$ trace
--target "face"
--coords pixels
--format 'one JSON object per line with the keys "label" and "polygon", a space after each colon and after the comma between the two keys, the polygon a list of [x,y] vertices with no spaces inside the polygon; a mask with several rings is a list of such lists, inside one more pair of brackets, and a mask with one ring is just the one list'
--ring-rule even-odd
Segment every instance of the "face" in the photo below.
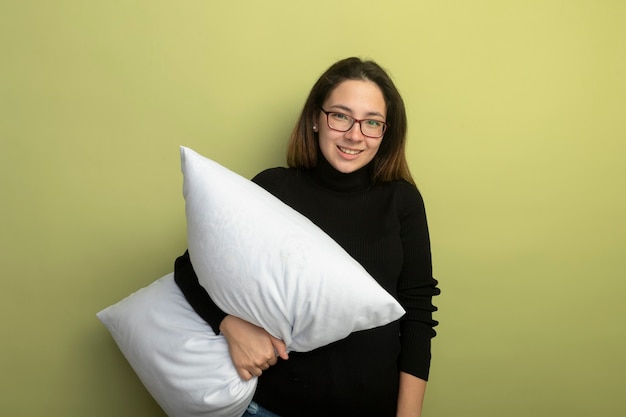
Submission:
{"label": "face", "polygon": [[[338,171],[344,173],[351,173],[363,167],[373,160],[379,148],[383,138],[370,138],[363,135],[360,129],[360,123],[355,122],[351,129],[346,132],[339,132],[328,127],[326,114],[321,110],[316,124],[318,129],[319,146],[324,157]],[[367,80],[346,80],[339,84],[328,96],[323,105],[324,111],[343,113],[356,119],[372,119],[386,122],[386,104],[381,90],[374,82]]]}

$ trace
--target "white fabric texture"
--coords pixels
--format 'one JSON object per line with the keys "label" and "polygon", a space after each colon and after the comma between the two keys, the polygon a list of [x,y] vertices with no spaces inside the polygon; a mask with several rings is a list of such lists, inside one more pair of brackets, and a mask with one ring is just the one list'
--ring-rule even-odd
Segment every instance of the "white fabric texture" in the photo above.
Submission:
{"label": "white fabric texture", "polygon": [[[188,228],[188,249],[199,281],[222,310],[256,324],[284,341],[290,351],[308,351],[343,338],[352,332],[386,324],[401,317],[405,310],[370,275],[333,240],[310,221],[252,182],[183,146],[181,156]],[[216,336],[209,325],[194,312],[169,274],[97,314],[147,389],[170,417],[240,417],[251,400],[257,383],[256,377],[246,383],[240,379],[233,365],[224,336]]]}
{"label": "white fabric texture", "polygon": [[200,283],[223,311],[258,325],[285,342],[289,351],[306,352],[344,338],[352,332],[384,325],[401,317],[405,313],[397,301],[388,293],[351,257],[330,237],[305,217],[282,202],[261,187],[188,148],[181,147],[181,166],[184,177],[189,255]]}
{"label": "white fabric texture", "polygon": [[144,385],[157,402],[170,417],[241,417],[252,398],[257,382],[256,378],[246,382],[240,379],[231,361],[227,343],[223,336],[216,336],[209,325],[195,313],[174,281],[173,274],[169,274],[132,294],[119,302],[97,313],[98,317],[110,332],[122,352]]}

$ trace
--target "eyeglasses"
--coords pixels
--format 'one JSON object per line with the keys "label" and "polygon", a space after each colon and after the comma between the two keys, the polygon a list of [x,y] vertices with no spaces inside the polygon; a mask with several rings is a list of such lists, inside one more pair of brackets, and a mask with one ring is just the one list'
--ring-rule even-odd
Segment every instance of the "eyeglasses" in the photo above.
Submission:
{"label": "eyeglasses", "polygon": [[383,121],[372,119],[362,119],[360,120],[346,114],[338,112],[330,112],[320,108],[323,113],[327,116],[327,123],[329,128],[341,132],[346,132],[353,128],[355,123],[359,123],[360,130],[363,135],[370,138],[381,138],[389,125]]}

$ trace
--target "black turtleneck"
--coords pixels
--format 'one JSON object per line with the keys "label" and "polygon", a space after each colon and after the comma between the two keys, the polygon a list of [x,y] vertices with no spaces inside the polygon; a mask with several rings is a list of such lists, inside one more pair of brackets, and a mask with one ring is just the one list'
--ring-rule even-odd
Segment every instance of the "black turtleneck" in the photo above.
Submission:
{"label": "black turtleneck", "polygon": [[[272,168],[259,174],[252,180],[311,220],[335,240],[371,274],[383,287],[399,300],[407,312],[399,321],[370,330],[353,333],[345,339],[307,353],[291,352],[289,361],[280,361],[264,373],[259,379],[255,400],[264,407],[283,417],[332,416],[352,416],[395,417],[399,371],[403,371],[428,380],[430,360],[430,342],[435,333],[433,329],[437,322],[432,319],[432,297],[438,294],[437,282],[432,275],[429,237],[423,201],[417,189],[406,181],[395,181],[372,186],[369,166],[349,174],[339,173],[321,157],[318,166],[311,170]],[[199,284],[186,253],[176,261],[175,270],[176,281],[194,309],[218,332],[220,323],[224,316]],[[354,288],[354,297],[359,297],[359,288]]]}

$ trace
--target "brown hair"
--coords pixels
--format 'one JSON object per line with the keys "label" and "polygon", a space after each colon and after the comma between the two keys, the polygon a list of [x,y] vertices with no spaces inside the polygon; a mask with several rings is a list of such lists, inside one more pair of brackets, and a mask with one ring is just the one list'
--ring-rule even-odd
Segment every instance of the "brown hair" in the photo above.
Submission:
{"label": "brown hair", "polygon": [[356,57],[352,57],[338,61],[325,71],[314,85],[305,103],[298,121],[291,135],[287,152],[287,162],[289,167],[310,169],[317,165],[318,151],[318,141],[317,134],[313,132],[313,125],[325,100],[336,87],[345,80],[368,80],[374,82],[381,90],[387,106],[387,115],[386,119],[388,126],[377,153],[373,160],[374,167],[372,175],[372,182],[378,183],[400,179],[413,183],[406,159],[405,149],[407,125],[406,111],[403,100],[389,76],[379,65],[372,61],[364,61]]}

